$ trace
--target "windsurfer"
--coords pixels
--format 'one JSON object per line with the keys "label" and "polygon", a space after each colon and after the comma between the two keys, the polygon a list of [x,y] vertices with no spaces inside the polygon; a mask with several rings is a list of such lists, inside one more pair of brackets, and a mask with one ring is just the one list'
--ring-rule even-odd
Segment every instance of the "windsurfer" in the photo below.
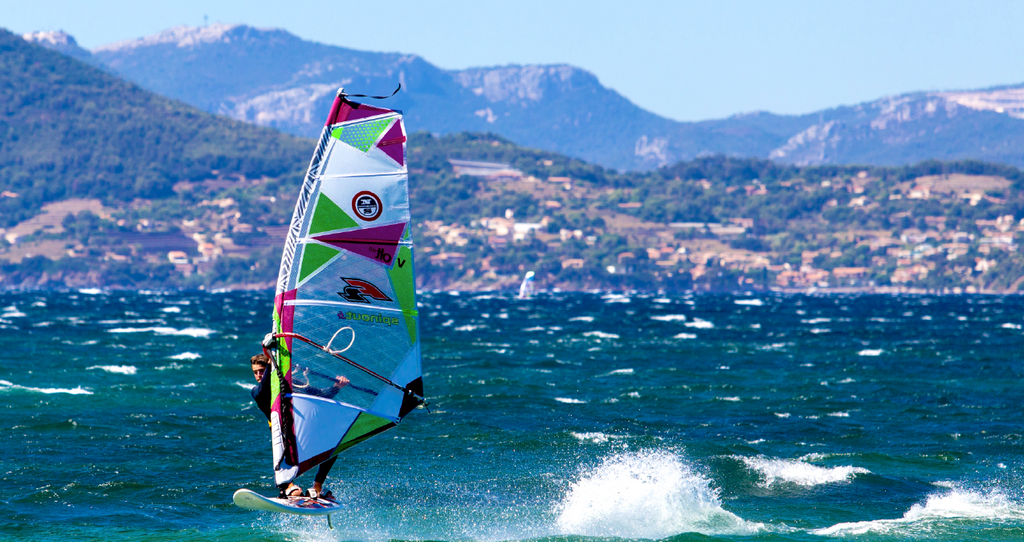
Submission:
{"label": "windsurfer", "polygon": [[[251,365],[254,376],[258,384],[252,388],[251,394],[257,406],[265,415],[269,422],[271,411],[271,400],[268,365],[270,359],[264,354],[259,354],[251,357]],[[313,485],[308,492],[304,492],[300,487],[292,483],[281,489],[281,497],[289,497],[308,496],[314,498],[334,499],[331,491],[323,492],[323,485],[338,456],[336,456],[319,465]],[[342,376],[338,376],[331,388],[325,389],[316,388],[309,385],[309,372],[308,368],[302,371],[306,381],[305,385],[296,387],[301,388],[303,393],[328,398],[332,398],[345,386],[349,384],[348,378]]]}

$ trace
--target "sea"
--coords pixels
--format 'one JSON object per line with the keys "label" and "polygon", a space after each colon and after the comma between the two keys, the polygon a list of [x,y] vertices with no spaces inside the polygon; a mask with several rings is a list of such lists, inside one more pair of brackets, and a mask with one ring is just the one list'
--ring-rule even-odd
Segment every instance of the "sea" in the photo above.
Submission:
{"label": "sea", "polygon": [[85,291],[0,293],[0,540],[420,541],[481,542],[522,541],[1024,541],[1024,297],[915,295],[542,293],[526,301],[504,293],[421,292],[419,297],[425,390],[430,410],[415,410],[397,427],[344,452],[327,483],[345,508],[329,520],[239,509],[230,498],[239,487],[274,495],[269,428],[248,395],[254,382],[248,361],[271,326],[272,292]]}

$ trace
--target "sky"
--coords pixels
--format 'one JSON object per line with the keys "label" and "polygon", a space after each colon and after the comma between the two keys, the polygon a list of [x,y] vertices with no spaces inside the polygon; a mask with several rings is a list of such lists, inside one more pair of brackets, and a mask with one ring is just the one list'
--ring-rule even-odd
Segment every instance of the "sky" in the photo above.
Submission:
{"label": "sky", "polygon": [[0,27],[19,33],[41,30],[65,30],[85,48],[141,37],[178,25],[198,26],[216,22],[282,28],[304,39],[361,50],[413,53],[444,69],[521,64],[570,64],[595,74],[602,83],[649,111],[679,121],[708,120],[756,110],[795,115],[907,92],[970,89],[1024,83],[1024,2],[1003,0],[944,1],[748,0],[689,1],[685,0],[577,1],[542,0],[406,1],[371,2],[295,0],[168,0],[0,0]]}

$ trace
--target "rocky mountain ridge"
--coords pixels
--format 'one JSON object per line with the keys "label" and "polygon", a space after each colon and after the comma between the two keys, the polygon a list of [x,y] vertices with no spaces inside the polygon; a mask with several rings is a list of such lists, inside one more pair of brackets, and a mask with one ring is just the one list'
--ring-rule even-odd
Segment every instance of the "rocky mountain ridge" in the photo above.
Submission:
{"label": "rocky mountain ridge", "polygon": [[700,122],[679,122],[645,111],[603,84],[591,73],[570,65],[508,66],[444,70],[416,55],[360,51],[308,41],[280,29],[263,29],[240,25],[215,24],[204,27],[175,27],[154,35],[98,47],[89,55],[70,38],[46,33],[26,34],[25,39],[96,63],[155,92],[193,104],[203,110],[309,137],[316,135],[337,86],[374,94],[388,93],[400,82],[404,90],[388,104],[404,110],[410,125],[435,133],[493,132],[526,146],[547,149],[622,170],[643,170],[712,154],[766,158],[799,165],[850,164],[900,165],[929,159],[952,160],[970,158],[1024,166],[1024,86],[949,92],[917,92],[801,115],[781,115],[759,112]]}

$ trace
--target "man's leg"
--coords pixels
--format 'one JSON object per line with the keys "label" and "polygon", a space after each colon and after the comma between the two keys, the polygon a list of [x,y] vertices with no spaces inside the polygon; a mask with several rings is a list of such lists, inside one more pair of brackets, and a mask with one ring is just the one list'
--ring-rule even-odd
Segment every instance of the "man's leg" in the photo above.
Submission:
{"label": "man's leg", "polygon": [[330,471],[337,459],[337,455],[335,457],[320,464],[317,471],[312,488],[318,495],[322,493],[322,487]]}

